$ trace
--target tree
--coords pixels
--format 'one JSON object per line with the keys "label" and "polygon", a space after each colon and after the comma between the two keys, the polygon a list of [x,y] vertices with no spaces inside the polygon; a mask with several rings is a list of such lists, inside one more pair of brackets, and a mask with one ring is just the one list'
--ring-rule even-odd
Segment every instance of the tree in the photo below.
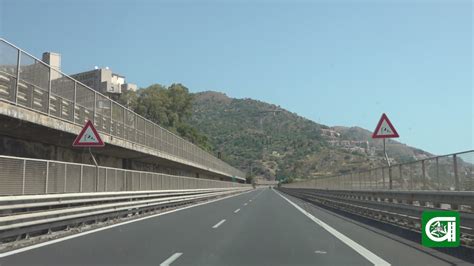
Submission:
{"label": "tree", "polygon": [[190,117],[192,113],[192,104],[193,96],[189,92],[188,88],[187,88],[181,84],[172,84],[168,89],[167,93],[170,100],[171,105],[169,107],[170,114],[172,119],[172,124],[175,125],[179,123],[182,123],[185,119]]}
{"label": "tree", "polygon": [[246,177],[246,184],[252,184],[256,183],[253,181],[255,181],[254,176],[252,176],[248,174]]}
{"label": "tree", "polygon": [[138,93],[138,98],[137,102],[138,104],[135,109],[136,112],[153,121],[161,125],[166,127],[170,127],[168,112],[169,107],[171,104],[170,100],[167,94],[167,89],[161,85],[155,84],[144,89],[140,89]]}
{"label": "tree", "polygon": [[133,110],[135,110],[138,104],[138,95],[136,91],[128,90],[122,93],[118,99],[118,102],[127,107]]}
{"label": "tree", "polygon": [[197,129],[187,124],[181,123],[177,126],[177,131],[179,135],[193,143],[199,146],[205,150],[209,152],[212,152],[213,148],[208,139],[205,135],[201,134]]}
{"label": "tree", "polygon": [[208,151],[212,151],[212,147],[207,137],[201,133],[195,128],[186,123],[185,120],[189,119],[192,113],[192,106],[193,96],[189,92],[188,88],[181,84],[177,83],[170,86],[168,88],[159,84],[154,84],[146,88],[140,89],[136,92],[130,91],[125,92],[119,97],[119,102],[133,110],[137,113],[175,133],[195,144]]}

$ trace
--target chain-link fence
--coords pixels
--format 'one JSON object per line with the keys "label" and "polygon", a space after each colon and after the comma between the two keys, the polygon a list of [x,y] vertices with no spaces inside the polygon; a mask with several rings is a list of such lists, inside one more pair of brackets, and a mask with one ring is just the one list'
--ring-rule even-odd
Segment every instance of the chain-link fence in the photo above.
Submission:
{"label": "chain-link fence", "polygon": [[295,188],[341,189],[354,190],[386,190],[390,189],[397,190],[432,190],[455,191],[474,191],[474,150],[469,151],[423,159],[412,162],[392,165],[361,172],[353,172],[343,175],[320,178],[285,184],[284,187]]}
{"label": "chain-link fence", "polygon": [[64,193],[85,192],[126,191],[160,190],[181,189],[216,188],[239,187],[249,186],[248,185],[239,183],[170,175],[150,172],[127,170],[115,168],[103,167],[97,167],[92,165],[62,162],[58,161],[25,158],[6,156],[0,156],[0,185],[0,195],[15,195],[38,194]]}
{"label": "chain-link fence", "polygon": [[0,99],[20,106],[82,126],[89,120],[93,121],[99,132],[139,144],[203,166],[212,170],[223,172],[227,175],[243,179],[245,177],[244,173],[234,168],[189,142],[131,111],[123,106],[68,76],[51,68],[46,64],[4,40],[0,38]]}

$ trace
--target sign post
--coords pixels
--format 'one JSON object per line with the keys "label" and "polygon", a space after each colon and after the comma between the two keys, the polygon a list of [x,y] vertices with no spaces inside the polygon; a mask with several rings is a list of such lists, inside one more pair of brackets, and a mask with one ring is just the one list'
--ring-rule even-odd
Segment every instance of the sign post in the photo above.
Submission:
{"label": "sign post", "polygon": [[[385,113],[383,113],[372,135],[372,138],[376,139],[377,138],[382,138],[383,140],[383,152],[387,163],[390,169],[390,163],[386,150],[386,138],[397,138],[400,136],[399,135],[395,128],[390,121]],[[389,176],[389,189],[392,189],[392,177],[390,173]]]}
{"label": "sign post", "polygon": [[74,141],[72,146],[75,147],[88,148],[89,153],[96,167],[96,191],[98,190],[99,178],[99,166],[96,159],[91,150],[91,147],[104,147],[105,143],[101,139],[99,134],[90,120],[88,120]]}

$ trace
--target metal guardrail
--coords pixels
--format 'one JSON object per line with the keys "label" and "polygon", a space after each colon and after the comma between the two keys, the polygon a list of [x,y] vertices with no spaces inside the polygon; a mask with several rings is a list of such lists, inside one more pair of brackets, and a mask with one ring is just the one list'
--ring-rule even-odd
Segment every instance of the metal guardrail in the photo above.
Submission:
{"label": "metal guardrail", "polygon": [[106,167],[98,167],[91,165],[48,160],[35,159],[6,156],[0,156],[0,195],[16,195],[39,194],[118,191],[135,191],[156,190],[218,188],[241,187],[249,187],[249,185],[231,182],[170,175],[151,172],[137,171]]}
{"label": "metal guardrail", "polygon": [[3,39],[0,39],[0,100],[78,125],[82,127],[88,119],[92,121],[99,132],[169,154],[212,169],[217,170],[240,179],[244,179],[245,175],[240,171],[234,168],[191,143],[141,116],[65,74],[54,69],[45,63]]}
{"label": "metal guardrail", "polygon": [[307,201],[372,219],[383,222],[392,224],[415,231],[421,232],[421,218],[423,210],[458,210],[460,214],[462,244],[466,246],[474,247],[474,192],[447,192],[429,191],[419,192],[385,191],[373,191],[368,190],[362,191],[334,190],[308,189],[296,188],[280,188],[281,191],[288,194]]}
{"label": "metal guardrail", "polygon": [[77,226],[86,223],[102,221],[110,219],[129,217],[130,216],[182,205],[241,192],[251,189],[250,187],[235,187],[231,188],[196,189],[160,191],[125,192],[84,193],[45,195],[0,197],[0,242],[10,242],[22,237],[27,237],[32,234],[43,234],[55,230],[63,230],[73,226]]}
{"label": "metal guardrail", "polygon": [[351,172],[346,174],[341,175],[307,180],[283,185],[288,188],[303,188],[356,190],[373,189],[402,190],[415,191],[415,190],[442,191],[474,191],[474,150],[473,150],[418,160],[413,162],[396,164],[390,166],[377,168],[366,171]]}

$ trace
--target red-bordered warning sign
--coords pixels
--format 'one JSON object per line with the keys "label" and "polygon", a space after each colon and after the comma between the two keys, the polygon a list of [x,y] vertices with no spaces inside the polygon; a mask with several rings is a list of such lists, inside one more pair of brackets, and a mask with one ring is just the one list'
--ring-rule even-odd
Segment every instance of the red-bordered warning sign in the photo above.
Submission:
{"label": "red-bordered warning sign", "polygon": [[392,124],[388,118],[385,113],[383,113],[373,133],[372,138],[398,138],[399,136],[395,128]]}
{"label": "red-bordered warning sign", "polygon": [[105,144],[100,137],[99,133],[98,133],[93,124],[89,119],[81,131],[76,138],[73,143],[73,147],[101,147],[105,146]]}

